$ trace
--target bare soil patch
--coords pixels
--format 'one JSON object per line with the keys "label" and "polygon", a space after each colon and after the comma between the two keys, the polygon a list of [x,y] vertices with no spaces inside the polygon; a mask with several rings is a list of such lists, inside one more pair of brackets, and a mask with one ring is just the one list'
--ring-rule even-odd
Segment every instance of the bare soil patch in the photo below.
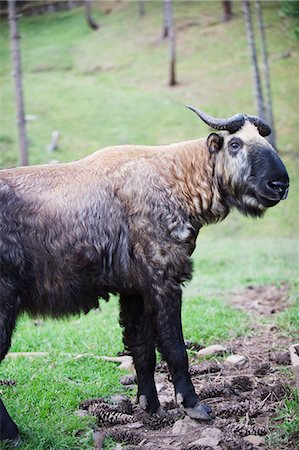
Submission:
{"label": "bare soil patch", "polygon": [[[201,346],[188,342],[186,346],[191,349],[190,371],[195,388],[201,400],[212,408],[214,416],[213,422],[200,422],[189,418],[175,402],[171,379],[166,363],[162,361],[157,365],[156,376],[156,384],[163,410],[162,414],[149,416],[127,396],[117,396],[110,399],[90,399],[82,403],[79,408],[98,417],[98,423],[94,435],[94,449],[101,449],[106,438],[111,436],[116,442],[126,443],[128,449],[224,450],[251,450],[255,449],[278,450],[269,443],[267,437],[275,428],[273,420],[277,415],[276,411],[290,395],[290,389],[295,385],[291,370],[283,370],[291,365],[288,349],[291,343],[289,338],[282,336],[275,324],[263,324],[255,323],[249,336],[235,339],[223,344],[227,349],[227,356],[231,353],[245,356],[245,361],[241,365],[227,362],[226,357],[205,361],[196,354]],[[271,315],[275,304],[275,311],[281,311],[287,303],[287,285],[280,288],[268,287],[250,287],[232,297],[232,302],[259,315]],[[121,378],[121,382],[129,388],[134,387],[135,379],[133,374]],[[298,450],[296,442],[288,442],[285,446],[280,445],[279,450]],[[241,299],[246,297],[245,308]]]}
{"label": "bare soil patch", "polygon": [[271,285],[261,286],[249,286],[244,289],[234,292],[229,295],[229,302],[238,309],[245,310],[259,316],[268,316],[284,310],[288,305],[288,294],[289,286],[286,282],[279,287]]}

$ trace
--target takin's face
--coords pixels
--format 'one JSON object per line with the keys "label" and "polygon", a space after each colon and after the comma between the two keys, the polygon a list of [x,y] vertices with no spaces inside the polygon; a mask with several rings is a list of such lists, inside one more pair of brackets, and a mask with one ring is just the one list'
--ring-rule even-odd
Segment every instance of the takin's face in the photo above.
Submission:
{"label": "takin's face", "polygon": [[275,205],[287,197],[289,185],[289,178],[286,169],[277,152],[265,138],[260,135],[258,129],[250,122],[246,121],[242,128],[232,134],[226,131],[219,134],[213,133],[207,138],[207,144],[210,151],[215,153],[215,173],[219,181],[220,185],[232,206],[236,206],[242,213],[254,216],[261,216],[266,209]]}

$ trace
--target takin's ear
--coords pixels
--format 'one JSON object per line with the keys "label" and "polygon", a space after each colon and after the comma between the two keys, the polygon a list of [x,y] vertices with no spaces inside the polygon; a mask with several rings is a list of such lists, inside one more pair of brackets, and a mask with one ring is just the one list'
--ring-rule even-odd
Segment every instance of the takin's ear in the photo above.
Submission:
{"label": "takin's ear", "polygon": [[220,135],[216,133],[211,133],[207,138],[206,143],[210,153],[214,153],[218,152],[221,148],[223,144],[223,137]]}

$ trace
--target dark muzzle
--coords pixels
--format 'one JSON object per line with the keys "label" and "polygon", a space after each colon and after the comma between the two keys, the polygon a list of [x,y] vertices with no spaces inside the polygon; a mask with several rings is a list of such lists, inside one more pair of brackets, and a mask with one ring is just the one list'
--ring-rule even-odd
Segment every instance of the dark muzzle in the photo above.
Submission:
{"label": "dark muzzle", "polygon": [[273,206],[281,200],[283,200],[287,198],[289,187],[289,177],[286,169],[278,154],[271,150],[263,150],[263,157],[258,158],[254,161],[253,168],[254,179],[256,180],[257,188],[256,192],[259,199],[264,206]]}

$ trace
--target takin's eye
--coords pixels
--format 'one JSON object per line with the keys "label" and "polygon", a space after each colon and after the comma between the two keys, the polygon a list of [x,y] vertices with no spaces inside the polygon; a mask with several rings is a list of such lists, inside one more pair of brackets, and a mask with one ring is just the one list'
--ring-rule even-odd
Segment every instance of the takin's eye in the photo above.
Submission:
{"label": "takin's eye", "polygon": [[229,151],[232,156],[236,155],[241,148],[242,148],[243,144],[242,140],[238,138],[234,138],[229,142],[228,147]]}

